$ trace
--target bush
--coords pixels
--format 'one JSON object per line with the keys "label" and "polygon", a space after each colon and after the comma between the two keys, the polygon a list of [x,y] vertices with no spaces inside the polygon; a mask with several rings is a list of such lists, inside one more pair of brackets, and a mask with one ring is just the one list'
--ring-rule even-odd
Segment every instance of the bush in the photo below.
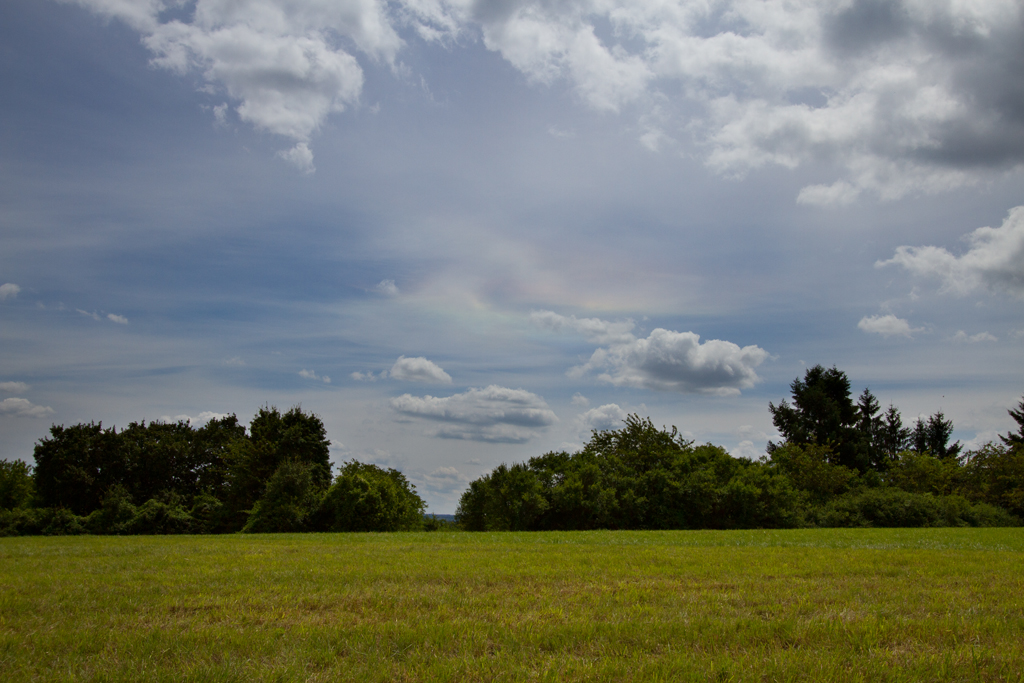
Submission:
{"label": "bush", "polygon": [[166,535],[191,533],[193,529],[193,520],[187,511],[177,504],[171,504],[155,499],[151,499],[137,508],[136,514],[130,521],[125,529],[126,533],[136,535],[150,535],[159,534]]}
{"label": "bush", "polygon": [[32,477],[32,468],[20,459],[13,461],[0,461],[0,509],[12,509],[28,507],[31,503],[34,495],[34,485]]}
{"label": "bush", "polygon": [[427,504],[416,494],[415,489],[399,471],[352,461],[346,463],[324,497],[316,513],[314,528],[320,531],[397,531],[420,530],[423,525],[423,513]]}
{"label": "bush", "polygon": [[818,525],[825,527],[932,527],[955,526],[1018,526],[1020,521],[1005,511],[989,505],[973,505],[961,496],[936,496],[930,493],[920,494],[887,487],[881,487],[859,491],[836,498],[818,510],[816,516]]}
{"label": "bush", "polygon": [[267,482],[264,495],[255,504],[243,529],[246,533],[291,532],[307,531],[310,514],[318,507],[319,497],[314,482],[312,464],[295,460],[286,460],[281,463]]}
{"label": "bush", "polygon": [[128,533],[127,528],[135,516],[137,511],[128,492],[123,486],[118,485],[111,488],[104,497],[102,506],[88,515],[85,525],[89,533],[98,534],[118,535]]}

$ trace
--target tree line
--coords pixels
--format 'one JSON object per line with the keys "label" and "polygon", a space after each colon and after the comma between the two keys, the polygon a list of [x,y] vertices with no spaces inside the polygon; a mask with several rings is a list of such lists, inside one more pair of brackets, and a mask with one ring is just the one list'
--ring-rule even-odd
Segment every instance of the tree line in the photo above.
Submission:
{"label": "tree line", "polygon": [[[631,414],[620,429],[596,431],[579,452],[552,452],[512,465],[503,464],[471,483],[459,500],[455,525],[466,530],[777,528],[813,526],[1018,526],[1024,518],[1024,400],[1009,412],[1019,429],[972,451],[951,440],[953,424],[940,411],[907,427],[895,405],[883,410],[868,388],[854,401],[849,378],[840,369],[815,366],[791,384],[791,399],[768,405],[781,442],[769,442],[766,455],[758,460],[734,457],[715,444],[696,445],[673,428],[656,428],[650,419]],[[119,431],[95,423],[51,427],[49,436],[36,443],[34,467],[20,461],[0,463],[0,535],[98,533],[106,534],[417,530],[439,528],[443,523],[424,516],[425,503],[400,471],[350,460],[332,477],[327,434],[321,419],[296,407],[284,412],[264,406],[246,429],[233,414],[194,428],[190,423],[137,422]]]}
{"label": "tree line", "polygon": [[328,435],[320,418],[295,407],[283,413],[271,406],[260,409],[246,430],[234,415],[212,420],[197,429],[187,422],[133,422],[120,431],[94,423],[51,427],[49,436],[36,443],[34,468],[19,460],[0,464],[0,534],[143,534],[319,531],[391,531],[423,528],[425,504],[401,471],[353,461],[345,463],[332,479]]}
{"label": "tree line", "polygon": [[980,448],[965,452],[961,443],[950,443],[954,425],[940,412],[905,427],[899,410],[891,405],[884,412],[868,388],[854,402],[849,378],[840,369],[815,366],[791,384],[791,400],[768,405],[782,442],[768,444],[767,454],[757,461],[734,457],[713,444],[696,445],[680,436],[676,427],[657,429],[650,420],[631,414],[620,429],[594,432],[589,442],[577,453],[552,452],[510,466],[504,464],[471,483],[461,498],[455,519],[465,530],[696,529],[879,526],[1016,526],[1024,517],[1024,402],[1010,412],[1020,429]]}

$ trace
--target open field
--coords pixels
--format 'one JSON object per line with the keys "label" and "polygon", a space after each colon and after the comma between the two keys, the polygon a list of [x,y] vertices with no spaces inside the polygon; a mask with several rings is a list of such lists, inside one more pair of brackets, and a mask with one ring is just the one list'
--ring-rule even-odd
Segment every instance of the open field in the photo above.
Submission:
{"label": "open field", "polygon": [[169,537],[0,538],[0,679],[112,681],[399,680],[1024,680],[1024,529],[867,529],[706,532],[427,533]]}

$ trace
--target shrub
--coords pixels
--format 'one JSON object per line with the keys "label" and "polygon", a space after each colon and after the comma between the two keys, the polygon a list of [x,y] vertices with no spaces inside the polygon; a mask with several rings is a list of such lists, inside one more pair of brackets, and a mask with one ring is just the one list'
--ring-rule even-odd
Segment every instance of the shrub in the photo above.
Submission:
{"label": "shrub", "polygon": [[384,469],[374,465],[351,461],[346,463],[324,497],[316,513],[314,528],[321,531],[400,531],[421,529],[423,524],[422,515],[427,504],[416,494],[415,489],[399,471],[392,469]]}
{"label": "shrub", "polygon": [[281,463],[267,482],[264,495],[256,502],[242,531],[250,533],[285,532],[295,532],[307,530],[309,516],[317,508],[319,497],[313,479],[313,464],[288,459]]}

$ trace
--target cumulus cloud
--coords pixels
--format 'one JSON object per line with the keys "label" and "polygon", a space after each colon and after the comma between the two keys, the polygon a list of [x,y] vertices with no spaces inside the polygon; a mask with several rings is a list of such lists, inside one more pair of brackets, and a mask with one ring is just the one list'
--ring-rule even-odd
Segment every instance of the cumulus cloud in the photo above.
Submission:
{"label": "cumulus cloud", "polygon": [[11,283],[6,283],[0,286],[0,301],[10,298],[15,298],[22,289],[17,284]]}
{"label": "cumulus cloud", "polygon": [[452,384],[452,378],[441,367],[424,357],[408,358],[401,355],[391,368],[389,375],[392,379],[404,381],[423,382],[446,384]]}
{"label": "cumulus cloud", "polygon": [[110,313],[105,317],[111,321],[118,324],[127,325],[129,320],[124,316]]}
{"label": "cumulus cloud", "polygon": [[598,375],[599,379],[614,385],[689,393],[704,393],[718,395],[738,395],[741,389],[752,387],[760,380],[754,369],[769,357],[767,351],[754,345],[741,347],[731,342],[711,339],[701,344],[699,335],[692,332],[678,332],[657,328],[647,338],[596,350],[587,363],[572,370],[572,375],[579,376],[592,370],[605,370]]}
{"label": "cumulus cloud", "polygon": [[46,407],[33,404],[28,400],[21,398],[6,398],[0,402],[0,415],[7,415],[15,417],[38,418],[44,418],[55,413],[50,407]]}
{"label": "cumulus cloud", "polygon": [[955,256],[944,248],[933,246],[899,246],[892,259],[875,262],[878,268],[894,265],[903,267],[916,276],[940,279],[940,291],[963,295],[978,291],[1004,292],[1024,300],[1024,205],[1010,209],[1008,216],[999,228],[981,227],[964,237],[971,248],[961,256]]}
{"label": "cumulus cloud", "polygon": [[994,336],[987,332],[983,332],[972,335],[968,335],[965,331],[960,330],[952,337],[952,341],[959,343],[997,342],[999,340]]}
{"label": "cumulus cloud", "polygon": [[912,328],[907,320],[899,318],[891,314],[881,315],[865,316],[858,322],[858,328],[865,332],[879,334],[885,337],[901,336],[903,337],[912,338],[912,333],[923,331],[923,328]]}
{"label": "cumulus cloud", "polygon": [[24,393],[30,388],[29,385],[23,382],[13,381],[7,381],[5,382],[0,382],[0,393],[13,394]]}
{"label": "cumulus cloud", "polygon": [[299,376],[316,381],[320,381],[326,384],[330,384],[331,380],[329,376],[321,376],[317,375],[314,371],[304,369],[299,371]]}
{"label": "cumulus cloud", "polygon": [[[307,143],[329,115],[357,103],[365,76],[355,56],[393,65],[404,44],[398,30],[408,26],[425,41],[457,47],[478,37],[536,85],[570,87],[587,107],[637,116],[640,143],[656,151],[673,135],[688,136],[711,170],[734,177],[765,166],[792,168],[821,160],[837,163],[843,176],[803,188],[798,201],[817,204],[848,203],[867,191],[885,199],[965,185],[1024,161],[1024,86],[1018,78],[1024,64],[1024,11],[1019,0],[936,2],[929,0],[706,0],[606,0],[473,2],[469,0],[196,0],[190,19],[163,11],[180,3],[173,0],[62,0],[81,4],[104,16],[119,18],[141,33],[156,65],[183,73],[198,72],[210,87],[227,92],[240,119],[296,143],[283,156],[311,171],[313,157]],[[659,126],[643,125],[657,111]]]}
{"label": "cumulus cloud", "polygon": [[937,191],[973,182],[987,169],[1008,168],[1024,161],[1024,88],[1017,77],[1024,62],[1024,29],[1021,6],[1016,0],[935,3],[922,0],[849,0],[845,2],[717,0],[707,2],[604,0],[553,3],[540,0],[474,4],[473,18],[481,25],[485,43],[537,83],[566,81],[594,108],[614,111],[630,103],[646,111],[673,106],[678,130],[691,132],[712,170],[733,177],[770,164],[790,169],[816,160],[830,160],[845,168],[845,177],[805,188],[798,197],[803,203],[849,203],[866,190],[888,199],[919,191]]}
{"label": "cumulus cloud", "polygon": [[430,435],[438,437],[489,442],[522,443],[538,435],[538,431],[558,422],[558,418],[541,397],[525,390],[491,385],[483,389],[472,388],[465,392],[447,397],[417,397],[407,394],[390,399],[391,408],[405,416],[441,423]]}
{"label": "cumulus cloud", "polygon": [[578,392],[573,395],[571,401],[572,405],[586,408],[590,406],[590,401],[584,396]]}
{"label": "cumulus cloud", "polygon": [[701,343],[699,335],[692,332],[677,332],[660,328],[653,330],[647,338],[638,338],[630,332],[635,324],[631,321],[614,323],[594,318],[577,319],[573,316],[566,317],[549,311],[531,313],[531,319],[535,324],[553,331],[567,331],[581,333],[593,342],[608,344],[594,351],[587,363],[570,369],[568,375],[577,379],[592,371],[599,371],[598,379],[615,385],[690,393],[705,393],[719,395],[732,395],[759,382],[755,369],[769,356],[766,351],[754,345],[742,347],[724,340],[711,340]]}
{"label": "cumulus cloud", "polygon": [[618,429],[627,417],[627,412],[615,403],[600,406],[587,411],[578,416],[577,420],[581,432],[588,433],[594,430],[601,431],[605,430]]}
{"label": "cumulus cloud", "polygon": [[[257,128],[291,139],[296,145],[280,154],[307,174],[313,172],[312,153],[307,143],[331,113],[341,111],[357,102],[365,79],[362,68],[344,44],[373,60],[391,63],[402,42],[389,19],[386,3],[372,0],[355,0],[348,2],[273,0],[197,0],[190,18],[163,13],[181,3],[170,0],[64,0],[75,2],[105,16],[120,19],[141,33],[144,45],[152,52],[154,65],[181,73],[200,72],[207,87],[222,90],[233,100],[238,117]],[[225,120],[225,109],[214,112],[219,122]]]}

